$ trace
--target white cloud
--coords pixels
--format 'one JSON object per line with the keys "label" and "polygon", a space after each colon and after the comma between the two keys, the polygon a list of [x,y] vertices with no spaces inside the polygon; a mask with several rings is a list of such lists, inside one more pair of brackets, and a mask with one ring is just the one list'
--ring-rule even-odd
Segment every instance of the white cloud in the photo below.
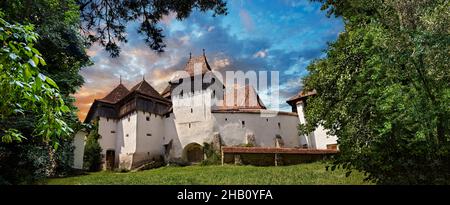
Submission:
{"label": "white cloud", "polygon": [[268,53],[268,49],[263,49],[265,50],[261,50],[257,52],[252,56],[255,58],[264,58],[266,57]]}

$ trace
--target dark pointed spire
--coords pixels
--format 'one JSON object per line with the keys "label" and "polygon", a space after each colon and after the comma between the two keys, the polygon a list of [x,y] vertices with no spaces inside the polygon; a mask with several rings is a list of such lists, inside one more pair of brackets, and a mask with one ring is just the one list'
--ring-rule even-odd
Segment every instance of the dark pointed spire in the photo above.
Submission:
{"label": "dark pointed spire", "polygon": [[193,58],[192,57],[192,52],[190,52],[189,55],[189,59]]}
{"label": "dark pointed spire", "polygon": [[122,79],[120,74],[119,77],[119,84],[122,84]]}
{"label": "dark pointed spire", "polygon": [[205,56],[205,49],[203,47],[203,56]]}
{"label": "dark pointed spire", "polygon": [[145,74],[142,75],[143,81],[145,81]]}

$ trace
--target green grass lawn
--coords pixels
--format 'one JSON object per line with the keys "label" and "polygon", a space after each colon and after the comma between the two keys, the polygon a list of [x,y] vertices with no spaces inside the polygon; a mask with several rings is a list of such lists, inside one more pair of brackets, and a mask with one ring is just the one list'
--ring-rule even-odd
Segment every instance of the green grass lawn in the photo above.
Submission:
{"label": "green grass lawn", "polygon": [[325,171],[325,163],[321,162],[288,166],[270,167],[242,166],[227,165],[223,166],[218,165],[210,166],[202,166],[198,165],[183,167],[165,167],[144,171],[123,173],[102,171],[104,172],[89,173],[85,175],[63,178],[48,179],[45,184],[58,185],[56,184],[73,185],[102,184],[143,184],[166,185],[243,185],[261,185],[284,184],[290,185],[311,184],[371,184],[363,181],[363,174],[355,171],[348,177],[345,176],[345,171],[338,169],[334,171]]}

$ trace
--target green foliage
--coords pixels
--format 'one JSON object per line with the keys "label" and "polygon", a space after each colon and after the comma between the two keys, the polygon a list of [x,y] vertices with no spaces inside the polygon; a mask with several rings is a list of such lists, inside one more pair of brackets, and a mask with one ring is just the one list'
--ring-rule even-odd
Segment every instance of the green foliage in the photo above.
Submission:
{"label": "green foliage", "polygon": [[19,130],[9,127],[7,121],[11,116],[24,115],[29,112],[36,112],[37,121],[34,130],[33,135],[41,137],[44,142],[52,142],[56,149],[58,145],[58,138],[72,132],[71,128],[67,126],[63,119],[63,113],[67,112],[68,108],[61,97],[58,87],[52,79],[39,72],[38,66],[46,64],[39,51],[33,47],[39,37],[33,30],[33,26],[29,25],[25,26],[18,24],[10,24],[0,17],[0,94],[3,98],[0,102],[0,129],[0,135],[2,143],[21,142],[25,137]]}
{"label": "green foliage", "polygon": [[0,184],[29,184],[34,183],[47,177],[52,174],[52,161],[49,157],[51,150],[51,146],[41,143],[30,143],[26,142],[17,144],[4,144],[0,145]]}
{"label": "green foliage", "polygon": [[97,171],[101,170],[102,161],[102,157],[101,154],[102,150],[99,143],[98,142],[99,137],[101,137],[98,133],[98,124],[99,123],[95,122],[87,138],[85,146],[84,155],[84,163],[83,167],[89,171]]}
{"label": "green foliage", "polygon": [[179,1],[144,0],[136,1],[128,1],[106,0],[99,1],[85,0],[77,0],[80,6],[81,19],[84,23],[81,28],[88,38],[90,43],[98,43],[104,47],[110,53],[112,57],[117,57],[120,52],[119,42],[127,42],[127,33],[126,26],[130,21],[139,22],[138,32],[143,38],[148,47],[153,50],[161,53],[165,49],[163,30],[158,24],[163,17],[172,13],[176,14],[176,19],[181,20],[187,18],[194,9],[204,12],[209,11],[213,11],[213,16],[218,15],[227,15],[226,1],[221,0],[201,0]]}
{"label": "green foliage", "polygon": [[203,147],[203,151],[206,157],[201,163],[201,165],[216,165],[221,163],[221,157],[219,153],[213,148],[212,143],[208,143],[204,142]]}
{"label": "green foliage", "polygon": [[[4,13],[3,18],[10,22],[16,22],[24,25],[33,24],[35,33],[39,35],[38,42],[31,36],[33,46],[32,51],[39,50],[39,56],[46,61],[39,62],[39,72],[52,80],[45,81],[45,83],[54,88],[56,83],[59,95],[58,99],[63,101],[65,106],[61,107],[61,115],[57,122],[63,122],[73,130],[78,130],[81,125],[76,114],[77,108],[72,104],[75,100],[72,96],[84,82],[79,72],[80,68],[90,64],[89,58],[85,52],[85,41],[79,32],[80,20],[79,8],[74,0],[61,1],[51,0],[9,0],[0,2],[0,10]],[[31,155],[24,155],[15,152],[23,152],[20,148],[26,145],[30,147],[39,147],[43,146],[50,149],[46,143],[42,144],[42,140],[37,140],[35,129],[48,126],[45,121],[40,120],[43,113],[40,109],[24,110],[24,114],[4,116],[1,120],[0,125],[13,131],[12,134],[18,133],[22,135],[13,137],[23,137],[20,144],[16,143],[7,145],[3,144],[5,149],[16,154],[9,156],[20,156],[11,160],[2,158],[0,163],[8,162],[7,166],[12,170],[24,169],[30,172],[14,172],[6,177],[6,172],[1,172],[6,181],[24,181],[14,179],[25,178],[25,174],[31,174],[26,178],[38,178],[39,170],[45,169],[49,176],[54,175],[62,176],[70,172],[73,161],[73,149],[72,142],[74,133],[60,133],[62,137],[52,139],[52,142],[59,148],[39,157],[53,163],[50,167],[41,163],[42,167],[33,166],[29,163]],[[8,102],[6,98],[2,98],[2,103]]]}
{"label": "green foliage", "polygon": [[307,100],[306,116],[308,124],[300,127],[300,133],[310,133],[317,125],[323,125],[332,134],[337,136],[341,152],[334,165],[367,172],[367,179],[382,184],[450,184],[450,176],[450,58],[450,2],[442,0],[394,1],[373,0],[357,1],[330,1],[318,0],[324,3],[323,9],[327,9],[330,15],[341,16],[345,23],[345,31],[339,35],[337,41],[330,44],[325,58],[317,60],[308,67],[310,74],[304,80],[306,90],[315,89],[318,94]]}

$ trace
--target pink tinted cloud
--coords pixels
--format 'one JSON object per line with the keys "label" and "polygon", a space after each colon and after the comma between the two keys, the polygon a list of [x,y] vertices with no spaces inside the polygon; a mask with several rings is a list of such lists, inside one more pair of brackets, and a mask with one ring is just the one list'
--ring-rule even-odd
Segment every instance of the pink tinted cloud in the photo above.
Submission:
{"label": "pink tinted cloud", "polygon": [[241,9],[240,12],[240,16],[241,22],[243,25],[246,31],[249,32],[253,30],[254,29],[254,25],[252,17],[250,15],[247,10],[243,9]]}

